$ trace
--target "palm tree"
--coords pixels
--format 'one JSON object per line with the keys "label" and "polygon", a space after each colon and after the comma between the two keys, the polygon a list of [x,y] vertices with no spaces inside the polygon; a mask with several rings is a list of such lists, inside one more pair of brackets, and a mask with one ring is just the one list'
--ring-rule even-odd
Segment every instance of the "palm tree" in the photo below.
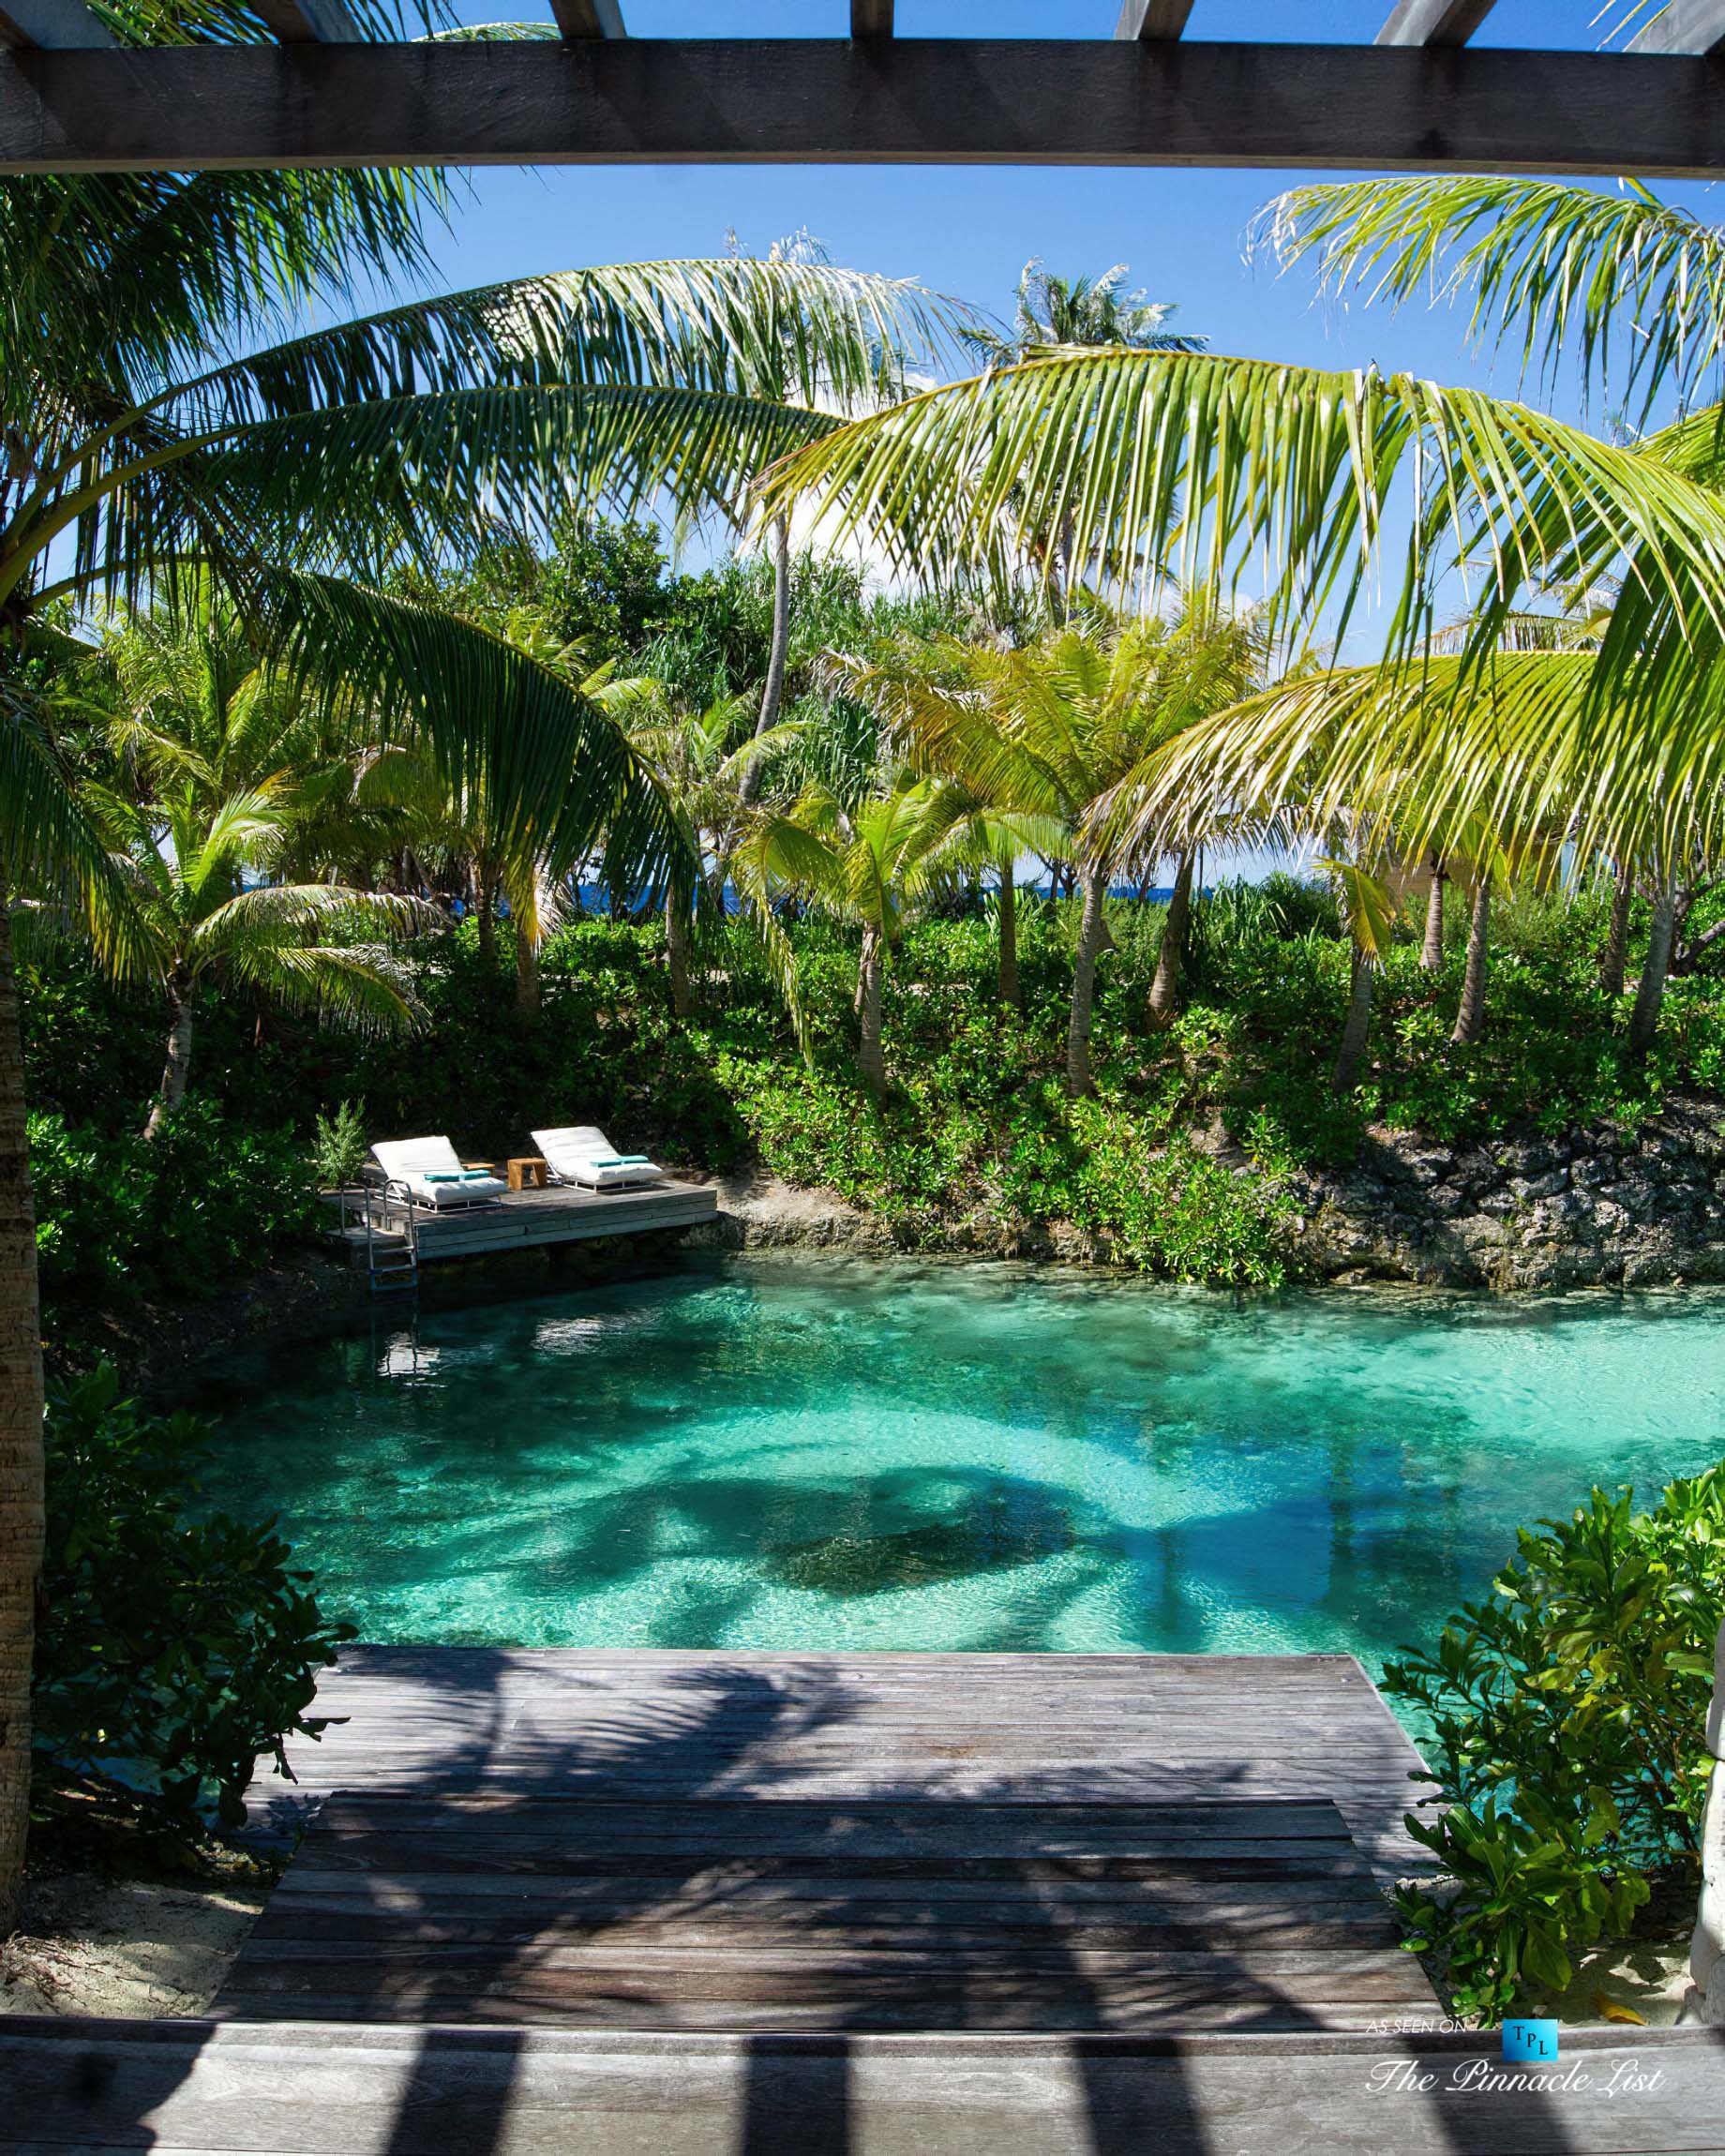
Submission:
{"label": "palm tree", "polygon": [[[764,407],[782,407],[806,432],[819,432],[822,415],[877,408],[900,395],[917,365],[934,365],[975,326],[973,310],[905,283],[891,287],[877,278],[873,320],[859,321],[856,340],[834,366],[832,353],[812,350],[794,321],[788,321],[779,337],[761,336],[738,371],[738,390]],[[772,634],[756,728],[758,738],[771,733],[780,723],[790,645],[791,577],[791,521],[788,513],[770,517],[766,529],[772,571]],[[767,264],[826,270],[830,258],[824,247],[804,230],[772,243]],[[746,764],[742,782],[742,804],[751,807],[758,797],[764,764],[758,757]]]}
{"label": "palm tree", "polygon": [[676,706],[657,681],[634,682],[622,716],[636,753],[686,828],[687,838],[677,865],[666,878],[663,906],[672,1011],[679,1019],[689,1016],[693,1005],[689,961],[698,891],[705,881],[714,906],[722,906],[729,849],[734,846],[743,814],[742,788],[744,774],[772,754],[775,741],[793,738],[801,729],[781,725],[772,739],[747,734],[747,697],[720,698],[698,712]]}
{"label": "palm tree", "polygon": [[[1095,606],[1016,650],[948,640],[903,648],[878,666],[857,671],[857,687],[875,700],[893,740],[920,770],[954,783],[995,814],[1037,819],[1078,857],[1081,911],[1067,1043],[1067,1087],[1074,1099],[1093,1089],[1088,1049],[1096,968],[1106,944],[1105,896],[1111,876],[1131,859],[1153,860],[1172,844],[1183,864],[1191,863],[1200,833],[1172,813],[1161,819],[1154,839],[1139,829],[1129,838],[1118,812],[1122,788],[1145,788],[1167,745],[1198,718],[1240,700],[1260,680],[1265,647],[1251,616],[1229,616],[1200,597],[1174,617],[1124,621]],[[1163,996],[1171,1002],[1176,967],[1171,954]]]}
{"label": "palm tree", "polygon": [[[91,827],[46,719],[32,670],[56,603],[139,602],[172,564],[198,561],[249,622],[262,653],[347,679],[354,703],[383,737],[414,729],[459,780],[481,776],[504,827],[554,826],[557,845],[574,852],[604,828],[647,871],[674,848],[674,834],[617,728],[548,670],[480,632],[375,588],[401,560],[428,563],[479,543],[497,516],[547,527],[573,502],[669,496],[686,515],[737,503],[750,474],[837,420],[758,400],[748,387],[767,355],[843,400],[878,380],[878,353],[926,303],[911,287],[802,262],[624,264],[420,300],[257,348],[361,283],[421,262],[417,214],[436,185],[392,172],[40,175],[0,181],[0,253],[9,265],[8,305],[0,318],[0,897],[96,891],[116,962],[139,946],[128,885]],[[10,1917],[20,1876],[29,1760],[28,1676],[41,1529],[40,1361],[16,991],[8,927],[0,906],[0,1924]],[[223,0],[200,1],[241,37],[260,35],[256,18]]]}
{"label": "palm tree", "polygon": [[1119,262],[1099,276],[1060,277],[1034,257],[1020,274],[1012,329],[1006,337],[979,325],[963,330],[964,342],[979,356],[996,365],[1011,364],[1047,347],[1122,347],[1149,351],[1193,352],[1206,348],[1205,337],[1172,331],[1167,325],[1178,309],[1174,303],[1150,301],[1143,292],[1125,290],[1128,265]]}
{"label": "palm tree", "polygon": [[[857,1069],[877,1100],[888,1090],[882,1035],[883,970],[899,937],[907,909],[939,872],[935,846],[943,834],[930,827],[928,787],[900,786],[848,807],[826,787],[810,786],[787,812],[761,811],[733,857],[736,881],[764,919],[781,893],[795,893],[862,934],[854,1008],[859,1028]],[[793,984],[794,972],[782,936],[775,939],[781,981]]]}
{"label": "palm tree", "polygon": [[410,1022],[415,1011],[399,976],[378,948],[308,940],[324,928],[368,932],[374,937],[423,926],[423,910],[412,900],[360,891],[338,884],[248,882],[289,848],[295,817],[292,780],[285,773],[212,803],[191,780],[156,803],[140,803],[104,787],[86,787],[84,801],[92,820],[126,865],[133,938],[127,972],[154,981],[164,994],[169,1022],[163,1075],[144,1132],[153,1138],[184,1098],[190,1072],[198,991],[212,975],[333,1017],[377,1027]]}

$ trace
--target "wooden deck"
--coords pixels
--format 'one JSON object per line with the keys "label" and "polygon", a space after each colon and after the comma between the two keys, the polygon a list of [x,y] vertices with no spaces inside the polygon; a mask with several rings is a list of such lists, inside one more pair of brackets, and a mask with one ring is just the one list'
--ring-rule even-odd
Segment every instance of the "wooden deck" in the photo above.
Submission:
{"label": "wooden deck", "polygon": [[725,2037],[554,2030],[0,2018],[0,2149],[25,2153],[149,2149],[157,2156],[1717,2156],[1725,2143],[1725,2046],[1709,2030],[1565,2030],[1561,2088],[1478,2089],[1479,2069],[1499,2071],[1491,2039],[1328,2034],[1190,2035],[1175,2038],[969,2036]]}
{"label": "wooden deck", "polygon": [[[420,1263],[570,1243],[600,1237],[697,1225],[716,1217],[718,1193],[715,1186],[668,1182],[638,1190],[593,1192],[562,1186],[512,1192],[492,1205],[434,1213],[428,1208],[415,1209],[414,1225]],[[368,1238],[364,1226],[352,1224],[330,1232],[362,1261]],[[401,1244],[400,1232],[387,1228],[372,1232],[381,1248]]]}
{"label": "wooden deck", "polygon": [[292,1754],[299,1789],[262,1783],[253,1794],[262,1817],[313,1813],[303,1841],[217,2002],[221,2015],[748,2032],[1354,2028],[1437,2009],[1418,1963],[1399,1947],[1375,1878],[1405,1869],[1414,1852],[1401,1827],[1418,1758],[1356,1662],[1344,1656],[749,1655],[368,1648],[352,1652],[323,1687],[318,1709],[348,1719]]}

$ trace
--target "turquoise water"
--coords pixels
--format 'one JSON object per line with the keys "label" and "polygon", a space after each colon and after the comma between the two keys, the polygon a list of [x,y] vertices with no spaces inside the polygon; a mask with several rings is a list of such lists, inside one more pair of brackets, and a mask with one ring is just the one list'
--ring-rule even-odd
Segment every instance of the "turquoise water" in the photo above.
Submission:
{"label": "turquoise water", "polygon": [[761,1649],[1353,1650],[1374,1668],[1398,1643],[1429,1637],[1459,1598],[1484,1593],[1522,1521],[1570,1506],[1593,1480],[1655,1489],[1725,1454],[1725,1298],[1711,1294],[1492,1304],[1461,1297],[1335,1293],[1252,1303],[1045,1269],[796,1259],[694,1260],[654,1280],[456,1311],[380,1314],[373,1330],[254,1369],[227,1394],[217,1497],[278,1513],[331,1608],[380,1640]]}

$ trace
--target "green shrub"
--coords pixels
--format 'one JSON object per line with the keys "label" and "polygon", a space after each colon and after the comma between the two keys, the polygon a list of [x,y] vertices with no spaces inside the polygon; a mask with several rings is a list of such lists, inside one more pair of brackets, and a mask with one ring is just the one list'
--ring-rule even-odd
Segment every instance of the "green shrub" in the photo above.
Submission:
{"label": "green shrub", "polygon": [[190,1415],[147,1416],[121,1397],[113,1370],[106,1367],[51,1394],[47,1422],[47,1542],[34,1690],[38,1805],[49,1813],[64,1805],[69,1789],[193,1836],[213,1814],[224,1825],[239,1824],[255,1759],[266,1753],[282,1765],[282,1738],[325,1726],[307,1716],[318,1677],[352,1628],[326,1622],[274,1528],[201,1513],[199,1475],[208,1452],[205,1427]]}
{"label": "green shrub", "polygon": [[205,1295],[253,1267],[280,1241],[310,1232],[319,1223],[309,1162],[291,1130],[259,1130],[229,1121],[214,1101],[193,1097],[147,1142],[135,1128],[115,1133],[68,1126],[58,1115],[32,1115],[28,1130],[38,1220],[38,1253],[45,1299],[109,1305],[158,1294],[192,1297]]}
{"label": "green shrub", "polygon": [[1427,1717],[1432,1734],[1425,1747],[1445,1811],[1411,1829],[1440,1860],[1450,1884],[1439,1892],[1406,1888],[1398,1898],[1415,1943],[1445,1954],[1457,2010],[1486,2018],[1568,1985],[1574,1951],[1625,1931],[1658,1876],[1696,1877],[1699,1830],[1711,1762],[1703,1745],[1716,1635],[1725,1616],[1725,1465],[1668,1488],[1653,1510],[1635,1513],[1630,1493],[1596,1490],[1569,1520],[1525,1530],[1489,1602],[1464,1607],[1429,1653],[1411,1654],[1386,1670],[1387,1689]]}

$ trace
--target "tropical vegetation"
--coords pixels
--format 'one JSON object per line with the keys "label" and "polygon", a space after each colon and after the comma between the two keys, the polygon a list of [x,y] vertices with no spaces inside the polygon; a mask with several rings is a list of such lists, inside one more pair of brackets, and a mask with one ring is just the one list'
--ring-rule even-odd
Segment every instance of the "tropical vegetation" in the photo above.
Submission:
{"label": "tropical vegetation", "polygon": [[[437,187],[394,175],[226,174],[6,181],[0,247],[28,272],[0,337],[0,1927],[17,1888],[28,1789],[112,1792],[117,1756],[154,1761],[148,1804],[181,1825],[232,1809],[250,1755],[299,1724],[335,1637],[268,1530],[196,1518],[197,1431],[130,1409],[100,1360],[108,1329],[308,1233],[317,1175],[348,1175],[366,1133],[448,1128],[502,1152],[536,1122],[600,1117],[689,1168],[760,1167],[864,1205],[909,1247],[988,1227],[998,1247],[1078,1246],[1177,1279],[1263,1288],[1291,1276],[1298,1176],[1346,1158],[1373,1121],[1453,1138],[1650,1115],[1672,1088],[1725,1095],[1725,407],[1695,403],[1725,337],[1718,237],[1646,196],[1475,179],[1299,189],[1269,222],[1281,256],[1390,298],[1460,290],[1536,371],[1567,352],[1629,398],[1611,439],[1478,390],[1213,355],[1123,281],[1028,269],[1009,329],[913,285],[836,268],[802,235],[768,256],[594,268],[349,314],[357,287],[419,271]],[[1572,1945],[1629,1919],[1642,1879],[1681,1856],[1693,1818],[1695,1648],[1654,1607],[1679,1578],[1692,1631],[1712,1608],[1717,1489],[1705,1478],[1642,1520],[1613,1498],[1525,1545],[1503,1589],[1395,1680],[1434,1722],[1448,1811],[1430,1834],[1459,1891],[1406,1906],[1477,2012],[1559,1983]],[[1206,868],[1235,846],[1277,846],[1295,869],[1248,888]],[[202,1571],[220,1588],[196,1652],[166,1644]],[[38,1272],[61,1371],[45,1461]],[[41,1580],[56,1596],[36,1661],[37,1743],[28,1712]],[[1607,1682],[1625,1688],[1609,1735],[1582,1710]],[[1381,618],[1367,594],[1392,550],[1402,559]],[[712,558],[673,572],[656,527]],[[148,1606],[122,1611],[108,1583],[134,1572]],[[103,1640],[98,1684],[78,1670],[77,1639]],[[1577,1687],[1529,1678],[1544,1654]]]}

